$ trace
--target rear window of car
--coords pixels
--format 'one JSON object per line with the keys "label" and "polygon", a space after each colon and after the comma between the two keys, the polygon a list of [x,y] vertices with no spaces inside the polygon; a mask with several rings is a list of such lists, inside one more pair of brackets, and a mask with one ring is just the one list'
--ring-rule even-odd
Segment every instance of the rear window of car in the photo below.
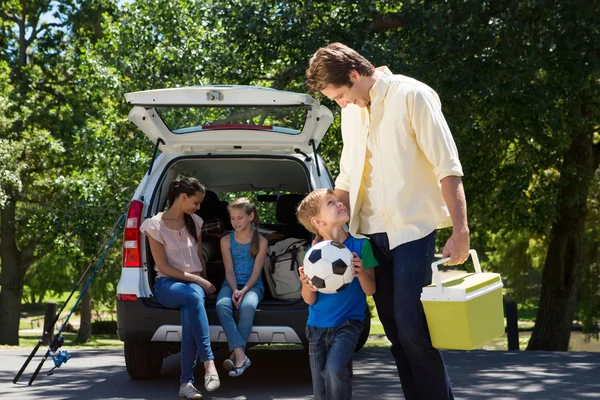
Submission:
{"label": "rear window of car", "polygon": [[284,134],[296,135],[302,132],[310,106],[263,106],[259,107],[245,106],[229,106],[227,107],[158,107],[157,112],[169,130],[175,134],[184,134],[204,131],[225,130],[251,130],[271,131]]}

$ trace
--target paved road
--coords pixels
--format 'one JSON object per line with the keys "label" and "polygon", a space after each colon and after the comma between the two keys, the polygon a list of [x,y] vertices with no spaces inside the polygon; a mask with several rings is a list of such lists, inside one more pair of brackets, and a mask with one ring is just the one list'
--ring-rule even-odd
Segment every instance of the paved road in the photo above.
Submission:
{"label": "paved road", "polygon": [[[444,353],[457,399],[501,399],[505,400],[530,399],[600,399],[600,353],[503,352],[499,351],[473,351],[469,352],[449,351]],[[26,384],[40,359],[35,359],[17,385],[12,384],[13,377],[30,351],[0,351],[0,399],[177,399],[179,360],[177,355],[166,358],[160,379],[145,381],[130,381],[125,369],[122,349],[83,350],[69,349],[73,357],[52,376],[40,374],[32,387]],[[312,399],[309,368],[303,353],[299,351],[249,350],[253,365],[241,378],[231,378],[222,374],[222,387],[211,394],[204,393],[206,399]],[[388,349],[363,349],[355,359],[354,399],[404,399]],[[217,354],[220,363],[226,354]],[[51,362],[44,365],[44,372],[50,368]]]}

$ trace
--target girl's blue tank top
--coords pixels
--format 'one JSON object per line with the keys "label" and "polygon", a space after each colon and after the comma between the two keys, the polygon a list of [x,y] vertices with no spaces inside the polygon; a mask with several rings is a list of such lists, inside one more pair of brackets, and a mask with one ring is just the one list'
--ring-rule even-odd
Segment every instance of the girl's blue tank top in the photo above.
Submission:
{"label": "girl's blue tank top", "polygon": [[[234,232],[230,232],[230,248],[235,276],[239,288],[243,287],[247,282],[250,279],[254,266],[255,259],[251,256],[250,251],[251,243],[243,244],[240,243],[235,240]],[[262,279],[262,269],[261,274],[255,284],[255,286],[264,290]],[[223,283],[226,285],[227,281]]]}

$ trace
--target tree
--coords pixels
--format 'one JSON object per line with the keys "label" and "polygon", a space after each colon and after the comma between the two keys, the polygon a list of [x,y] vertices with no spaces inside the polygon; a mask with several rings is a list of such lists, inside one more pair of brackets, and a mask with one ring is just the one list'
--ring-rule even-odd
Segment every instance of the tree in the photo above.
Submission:
{"label": "tree", "polygon": [[[598,82],[600,36],[594,25],[600,11],[595,2],[571,0],[557,4],[548,0],[473,2],[450,0],[445,2],[325,1],[311,0],[279,3],[235,0],[133,2],[118,10],[112,1],[60,2],[55,23],[39,22],[39,16],[50,7],[46,0],[25,5],[13,0],[2,4],[0,90],[0,164],[7,167],[0,177],[2,292],[0,344],[10,332],[16,337],[15,299],[20,298],[24,270],[37,261],[36,268],[49,268],[44,257],[50,250],[80,258],[94,252],[104,229],[90,230],[89,226],[109,227],[117,216],[105,210],[117,210],[144,170],[151,147],[124,117],[129,110],[122,97],[124,92],[196,84],[250,84],[305,92],[304,73],[310,55],[319,47],[333,41],[345,42],[375,63],[426,82],[440,93],[445,113],[457,141],[464,168],[473,245],[496,255],[527,250],[527,235],[537,239],[536,247],[547,246],[539,315],[529,348],[565,351],[581,274],[582,246],[588,206],[599,191],[591,184],[598,165],[600,112]],[[318,150],[336,173],[341,143],[338,118]],[[102,279],[118,273],[118,254],[112,253],[109,271]],[[512,238],[507,246],[495,245],[503,237]],[[509,258],[491,257],[491,263],[501,264]],[[518,271],[511,271],[510,280],[520,280]],[[323,98],[325,104],[335,109],[335,105]],[[595,293],[593,286],[583,293]]]}
{"label": "tree", "polygon": [[[134,136],[134,129],[116,130],[123,116],[115,113],[114,97],[104,98],[105,90],[115,83],[88,54],[84,44],[94,43],[102,35],[101,16],[115,10],[115,2],[98,0],[81,3],[74,1],[53,2],[49,1],[3,1],[0,13],[2,20],[0,40],[4,45],[0,54],[1,65],[10,67],[9,79],[0,80],[2,93],[8,93],[7,100],[1,103],[4,110],[0,134],[3,145],[0,155],[1,162],[10,164],[2,179],[1,237],[0,258],[2,267],[0,301],[0,344],[18,344],[18,330],[24,273],[38,261],[41,273],[51,274],[59,265],[43,263],[44,257],[51,252],[82,260],[95,252],[104,234],[102,227],[110,226],[118,216],[124,203],[124,199],[135,185],[129,177],[132,170],[139,170],[145,157],[140,147],[128,153],[128,146],[119,144]],[[48,15],[52,15],[51,22],[42,22]],[[73,269],[79,275],[79,266]]]}
{"label": "tree", "polygon": [[[392,5],[382,1],[361,2],[309,1],[281,3],[212,0],[193,7],[186,3],[133,3],[125,14],[116,50],[123,53],[114,59],[128,84],[135,85],[134,76],[146,76],[147,88],[197,82],[255,84],[305,92],[303,75],[310,55],[320,46],[336,40],[348,44],[379,65],[389,65],[392,70],[423,80],[439,91],[447,117],[457,140],[465,171],[474,244],[485,248],[488,235],[504,230],[506,235],[517,228],[547,242],[540,309],[530,348],[566,350],[576,295],[579,285],[582,236],[590,185],[598,160],[598,139],[592,136],[599,119],[598,94],[598,35],[594,22],[600,13],[595,2],[572,0],[558,5],[551,1],[448,2],[440,3],[421,1]],[[341,144],[338,124],[320,147],[335,170]],[[140,51],[132,57],[127,55],[132,42]],[[176,27],[186,26],[185,33]]]}
{"label": "tree", "polygon": [[404,39],[409,38],[409,51],[418,56],[417,77],[421,76],[438,88],[459,142],[459,149],[467,170],[466,181],[472,219],[477,228],[494,231],[500,228],[524,227],[535,235],[548,235],[548,248],[542,275],[542,290],[536,323],[528,349],[567,350],[573,315],[580,280],[584,230],[590,186],[598,164],[600,145],[594,135],[600,118],[599,83],[598,33],[594,23],[600,15],[598,4],[575,0],[558,4],[550,1],[502,2],[469,4],[451,1],[424,10],[420,4],[402,8],[407,13]]}

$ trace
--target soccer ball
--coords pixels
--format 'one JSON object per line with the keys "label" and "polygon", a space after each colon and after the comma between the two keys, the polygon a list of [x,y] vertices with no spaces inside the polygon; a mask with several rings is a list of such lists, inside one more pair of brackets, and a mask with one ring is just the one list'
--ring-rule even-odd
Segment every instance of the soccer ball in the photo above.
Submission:
{"label": "soccer ball", "polygon": [[337,293],[349,286],[353,279],[353,267],[351,263],[353,256],[350,250],[341,243],[336,241],[322,241],[313,246],[306,254],[304,260],[304,272],[312,282],[319,292],[329,294]]}

